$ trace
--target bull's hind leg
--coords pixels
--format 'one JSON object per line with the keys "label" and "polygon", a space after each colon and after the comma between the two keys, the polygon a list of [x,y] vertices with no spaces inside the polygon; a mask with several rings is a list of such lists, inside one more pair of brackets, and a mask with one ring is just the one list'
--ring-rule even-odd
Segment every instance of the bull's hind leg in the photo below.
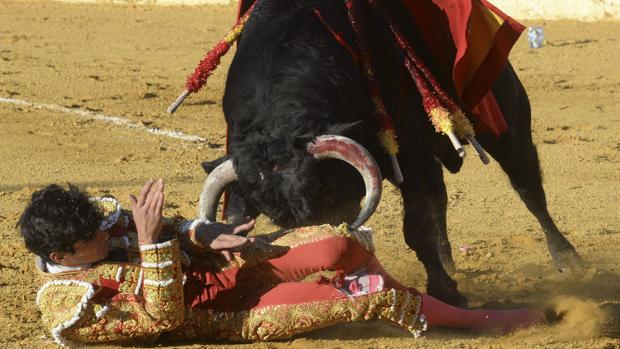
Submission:
{"label": "bull's hind leg", "polygon": [[560,271],[569,270],[578,273],[583,270],[581,260],[575,249],[571,244],[559,231],[548,211],[545,193],[542,184],[542,179],[537,151],[532,141],[531,132],[531,112],[528,98],[524,89],[513,70],[509,65],[496,84],[493,91],[510,128],[498,138],[486,135],[479,138],[481,143],[496,160],[508,176],[512,185],[529,210],[536,218],[543,229],[548,247],[553,261]]}

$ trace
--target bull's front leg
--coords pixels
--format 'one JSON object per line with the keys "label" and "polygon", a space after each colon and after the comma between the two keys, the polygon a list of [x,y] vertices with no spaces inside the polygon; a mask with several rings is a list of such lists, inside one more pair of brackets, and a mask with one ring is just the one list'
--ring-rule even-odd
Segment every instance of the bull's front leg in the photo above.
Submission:
{"label": "bull's front leg", "polygon": [[449,304],[463,306],[467,305],[467,299],[458,291],[456,282],[450,277],[444,268],[439,253],[438,243],[440,234],[440,228],[441,221],[437,215],[438,210],[445,210],[445,206],[442,204],[441,195],[445,193],[441,165],[433,159],[432,161],[425,161],[423,166],[419,164],[413,167],[410,162],[404,172],[405,182],[400,186],[404,205],[404,216],[403,227],[405,240],[409,247],[415,251],[419,260],[423,263],[427,273],[427,293]]}

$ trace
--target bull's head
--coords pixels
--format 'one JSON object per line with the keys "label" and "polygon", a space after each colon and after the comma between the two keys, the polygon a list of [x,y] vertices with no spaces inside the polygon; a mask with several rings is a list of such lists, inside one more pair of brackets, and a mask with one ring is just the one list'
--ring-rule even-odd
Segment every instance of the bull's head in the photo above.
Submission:
{"label": "bull's head", "polygon": [[[380,199],[382,187],[381,182],[381,174],[375,161],[368,151],[358,143],[347,137],[330,135],[317,137],[314,141],[305,143],[300,147],[287,148],[290,154],[278,150],[279,158],[265,158],[254,151],[246,152],[255,156],[241,156],[227,160],[215,168],[207,178],[200,199],[200,217],[214,221],[219,199],[226,186],[233,182],[238,182],[244,197],[254,208],[272,218],[275,223],[282,226],[304,225],[312,221],[314,214],[321,210],[315,205],[320,205],[319,195],[320,177],[316,175],[317,162],[327,159],[339,159],[353,166],[361,175],[365,184],[366,196],[364,206],[351,227],[356,228],[363,224],[373,213]],[[304,154],[295,154],[296,151]],[[263,149],[259,152],[269,151]]]}

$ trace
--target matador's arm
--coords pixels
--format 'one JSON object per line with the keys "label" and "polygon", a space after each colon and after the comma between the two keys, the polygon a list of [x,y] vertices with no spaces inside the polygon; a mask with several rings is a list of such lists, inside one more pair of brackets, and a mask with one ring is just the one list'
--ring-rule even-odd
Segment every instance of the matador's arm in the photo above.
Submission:
{"label": "matador's arm", "polygon": [[59,280],[49,281],[40,289],[37,301],[42,313],[43,320],[50,328],[53,336],[57,343],[66,346],[76,343],[90,343],[137,339],[149,339],[179,326],[184,322],[185,316],[183,293],[183,275],[181,269],[179,243],[176,239],[161,243],[140,246],[143,277],[139,278],[137,287],[142,289],[135,294],[131,293],[120,293],[108,300],[98,295],[101,290],[91,283],[74,280]]}

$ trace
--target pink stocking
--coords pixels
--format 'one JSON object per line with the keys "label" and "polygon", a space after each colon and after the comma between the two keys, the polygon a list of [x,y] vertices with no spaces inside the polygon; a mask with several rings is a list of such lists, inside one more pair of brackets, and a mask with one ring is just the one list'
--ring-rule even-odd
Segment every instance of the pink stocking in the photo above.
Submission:
{"label": "pink stocking", "polygon": [[546,322],[544,315],[539,311],[528,309],[494,310],[474,309],[466,309],[454,307],[426,294],[423,294],[421,312],[426,318],[430,327],[436,326],[458,328],[466,328],[481,332],[494,332],[505,333]]}

